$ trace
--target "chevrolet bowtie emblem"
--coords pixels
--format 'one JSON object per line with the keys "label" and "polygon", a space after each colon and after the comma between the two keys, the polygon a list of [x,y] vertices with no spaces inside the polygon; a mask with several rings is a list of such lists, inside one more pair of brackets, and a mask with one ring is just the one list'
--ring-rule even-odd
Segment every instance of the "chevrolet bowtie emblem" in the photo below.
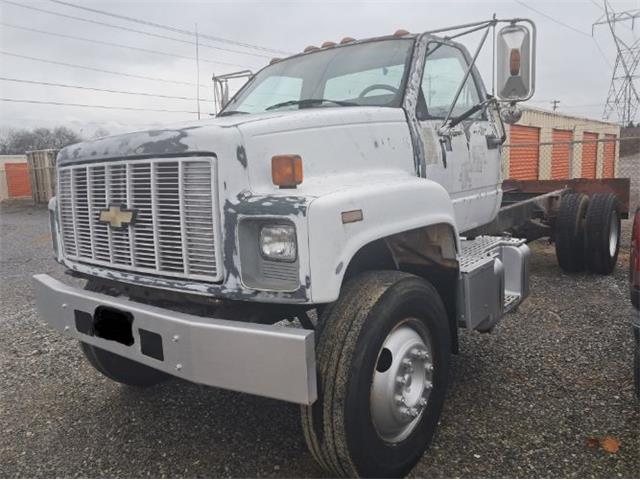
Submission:
{"label": "chevrolet bowtie emblem", "polygon": [[128,210],[123,206],[118,206],[116,205],[100,211],[99,222],[108,224],[113,228],[124,228],[133,223],[135,219],[135,210]]}

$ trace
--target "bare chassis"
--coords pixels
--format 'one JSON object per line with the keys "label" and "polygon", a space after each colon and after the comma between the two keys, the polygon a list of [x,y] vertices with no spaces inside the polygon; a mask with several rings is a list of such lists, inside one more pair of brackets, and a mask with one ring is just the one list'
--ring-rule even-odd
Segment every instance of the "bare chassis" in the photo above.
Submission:
{"label": "bare chassis", "polygon": [[463,233],[468,238],[480,235],[499,235],[508,234],[531,241],[541,238],[548,237],[554,240],[555,221],[559,204],[563,195],[570,192],[579,192],[590,196],[597,193],[612,193],[619,199],[621,217],[625,219],[629,218],[630,178],[592,179],[580,178],[563,180],[504,180],[503,185],[503,196],[501,209],[493,222],[487,225]]}

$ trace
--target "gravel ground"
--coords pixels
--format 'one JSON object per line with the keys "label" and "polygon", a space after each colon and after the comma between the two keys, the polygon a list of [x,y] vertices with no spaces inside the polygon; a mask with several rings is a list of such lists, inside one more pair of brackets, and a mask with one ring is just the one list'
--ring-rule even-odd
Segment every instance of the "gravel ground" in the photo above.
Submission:
{"label": "gravel ground", "polygon": [[[51,259],[46,210],[16,204],[0,208],[0,477],[316,477],[324,475],[305,448],[296,405],[175,381],[142,392],[124,388],[103,378],[84,361],[77,344],[47,329],[34,311],[30,275],[45,272],[63,279],[62,269]],[[614,276],[568,275],[559,272],[552,247],[540,242],[533,244],[531,295],[515,314],[508,315],[491,335],[462,332],[460,354],[454,358],[454,375],[436,441],[412,473],[416,477],[637,477],[640,471],[640,404],[633,399],[631,373],[632,339],[630,328],[626,277],[627,249],[620,254],[620,267]],[[620,449],[615,455],[587,445],[587,437],[613,436],[620,441]]]}

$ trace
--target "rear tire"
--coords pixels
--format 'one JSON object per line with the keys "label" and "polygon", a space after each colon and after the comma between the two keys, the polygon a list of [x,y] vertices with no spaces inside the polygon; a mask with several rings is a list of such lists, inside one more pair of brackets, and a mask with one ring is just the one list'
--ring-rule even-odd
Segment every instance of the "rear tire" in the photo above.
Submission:
{"label": "rear tire", "polygon": [[555,228],[556,255],[558,263],[562,270],[569,273],[576,273],[585,270],[585,260],[584,256],[585,248],[585,231],[584,224],[589,203],[589,199],[586,195],[579,193],[571,193],[563,196],[561,200],[560,206]]}
{"label": "rear tire", "polygon": [[81,342],[80,347],[88,361],[95,369],[113,381],[127,385],[137,387],[149,387],[163,382],[172,377],[163,372],[91,345]]}
{"label": "rear tire", "polygon": [[450,354],[450,334],[448,318],[442,300],[433,286],[421,278],[401,272],[380,271],[365,273],[352,278],[345,287],[339,299],[326,309],[323,316],[323,329],[317,339],[318,400],[312,406],[303,406],[301,412],[303,429],[308,447],[319,464],[335,475],[347,477],[401,477],[407,474],[420,459],[433,438],[442,409],[449,376]]}
{"label": "rear tire", "polygon": [[585,230],[586,234],[585,253],[587,268],[591,272],[604,275],[609,275],[615,270],[620,246],[620,210],[619,203],[615,195],[608,193],[599,193],[592,196],[587,210]]}

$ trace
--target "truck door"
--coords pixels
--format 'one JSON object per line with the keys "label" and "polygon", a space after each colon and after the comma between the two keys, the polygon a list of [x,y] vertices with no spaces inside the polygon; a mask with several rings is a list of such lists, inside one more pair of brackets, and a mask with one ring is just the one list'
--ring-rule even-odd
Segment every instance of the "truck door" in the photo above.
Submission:
{"label": "truck door", "polygon": [[[491,137],[496,138],[497,134],[488,119],[486,109],[480,111],[442,135],[438,132],[447,114],[468,67],[468,58],[462,49],[455,44],[432,41],[428,44],[416,115],[420,124],[420,133],[424,146],[426,165],[426,177],[443,185],[449,193],[452,199],[459,231],[462,232],[490,222],[496,216],[501,200],[501,163],[499,149]],[[484,95],[482,82],[474,70],[467,79],[451,115],[454,118],[480,102]]]}

